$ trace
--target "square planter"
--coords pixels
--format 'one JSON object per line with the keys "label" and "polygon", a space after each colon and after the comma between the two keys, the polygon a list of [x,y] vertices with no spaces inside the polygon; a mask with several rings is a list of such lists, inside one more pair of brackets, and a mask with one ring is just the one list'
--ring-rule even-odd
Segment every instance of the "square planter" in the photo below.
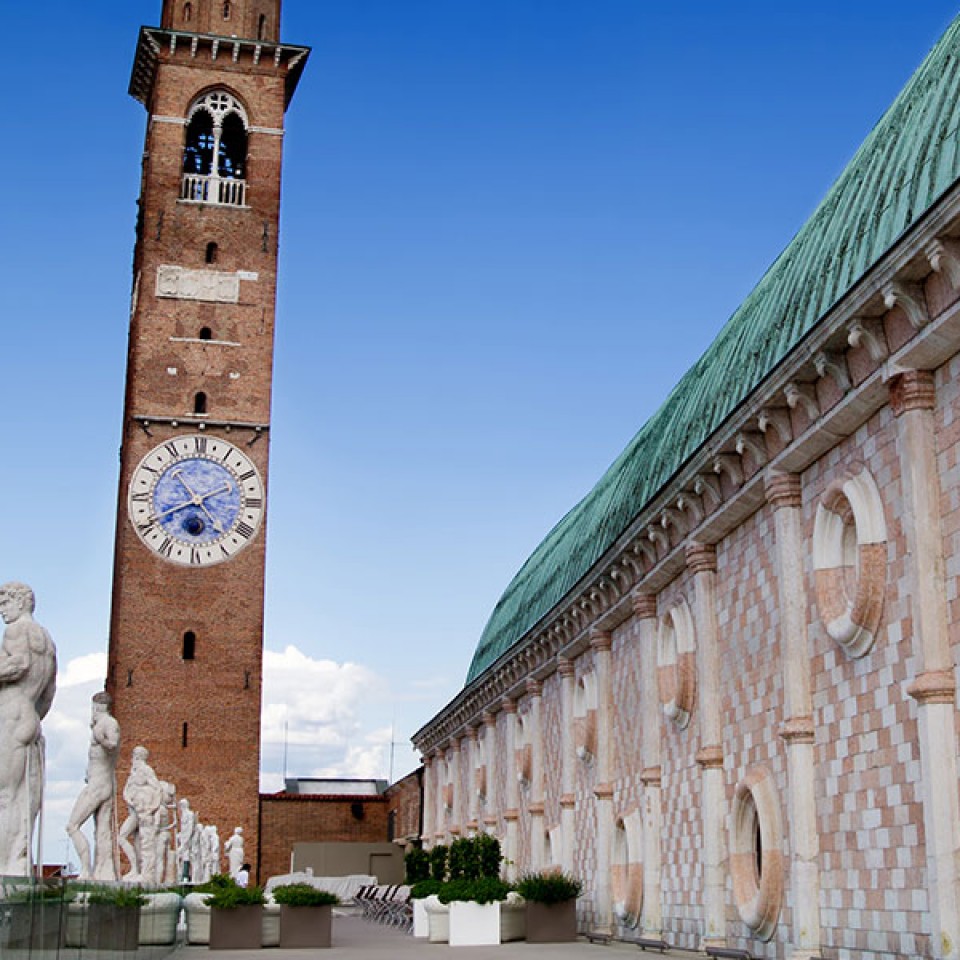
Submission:
{"label": "square planter", "polygon": [[332,910],[331,905],[307,906],[296,906],[280,905],[280,948],[329,948],[331,944]]}
{"label": "square planter", "polygon": [[454,901],[449,904],[449,946],[463,946],[492,945],[500,943],[500,902],[485,904],[462,901]]}
{"label": "square planter", "polygon": [[260,949],[262,945],[263,925],[263,909],[261,905],[248,905],[229,909],[210,909],[210,925],[209,948],[213,950],[246,949]]}
{"label": "square planter", "polygon": [[526,911],[526,938],[528,942],[544,943],[569,942],[577,938],[576,899],[553,904],[545,904],[528,901]]}
{"label": "square planter", "polygon": [[412,899],[413,909],[412,937],[416,938],[427,938],[429,935],[429,918],[426,910],[425,899]]}
{"label": "square planter", "polygon": [[57,951],[64,943],[66,905],[61,901],[53,900],[5,904],[0,911],[7,914],[9,922],[8,939],[5,946],[12,950],[17,949],[29,951],[42,950]]}
{"label": "square planter", "polygon": [[87,924],[86,945],[89,950],[111,950],[135,953],[138,947],[140,919],[140,906],[118,906],[114,904],[90,903],[87,906]]}

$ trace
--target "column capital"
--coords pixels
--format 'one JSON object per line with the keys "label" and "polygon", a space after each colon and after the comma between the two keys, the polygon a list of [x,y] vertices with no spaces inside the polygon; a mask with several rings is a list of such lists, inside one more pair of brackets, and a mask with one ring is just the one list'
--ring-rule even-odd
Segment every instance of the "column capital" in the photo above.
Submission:
{"label": "column capital", "polygon": [[560,809],[575,809],[576,805],[576,799],[573,793],[562,794],[559,800]]}
{"label": "column capital", "polygon": [[461,736],[457,735],[452,738],[448,747],[448,753],[453,754],[458,754],[461,750]]}
{"label": "column capital", "polygon": [[931,671],[920,674],[907,688],[907,693],[920,704],[953,704],[955,700],[956,686],[953,671],[948,669],[943,671]]}
{"label": "column capital", "polygon": [[904,370],[890,380],[890,401],[894,414],[899,417],[904,413],[913,410],[933,410],[935,405],[935,388],[933,372],[924,370]]}
{"label": "column capital", "polygon": [[685,550],[685,558],[688,569],[695,574],[703,572],[716,572],[717,568],[716,551],[715,545],[706,544],[695,541],[688,544]]}
{"label": "column capital", "polygon": [[771,471],[765,475],[765,492],[767,501],[775,510],[783,508],[799,508],[802,503],[802,482],[799,474]]}
{"label": "column capital", "polygon": [[643,769],[640,775],[641,782],[646,786],[660,786],[662,781],[662,770],[660,766],[647,767]]}
{"label": "column capital", "polygon": [[472,743],[476,743],[478,740],[478,727],[472,725],[467,728],[465,735],[465,738]]}
{"label": "column capital", "polygon": [[631,601],[634,615],[639,619],[655,619],[657,616],[657,596],[640,590],[635,590],[631,595]]}
{"label": "column capital", "polygon": [[488,728],[495,727],[497,721],[496,714],[488,710],[483,712],[482,717],[483,724]]}
{"label": "column capital", "polygon": [[543,816],[545,812],[545,804],[542,802],[535,802],[528,805],[528,811],[531,816]]}
{"label": "column capital", "polygon": [[593,790],[595,797],[599,800],[609,800],[613,799],[614,789],[611,783],[598,783]]}
{"label": "column capital", "polygon": [[526,693],[534,698],[538,698],[542,696],[542,682],[532,678],[528,678],[525,685]]}
{"label": "column capital", "polygon": [[557,669],[561,677],[571,677],[575,676],[575,666],[574,661],[569,658],[560,656],[557,660]]}
{"label": "column capital", "polygon": [[806,743],[811,744],[815,742],[815,732],[812,716],[796,716],[785,720],[780,724],[779,736],[788,743]]}
{"label": "column capital", "polygon": [[510,697],[503,697],[501,701],[501,709],[503,713],[510,715],[515,715],[517,712],[517,701]]}
{"label": "column capital", "polygon": [[722,768],[723,764],[723,751],[721,745],[709,745],[701,748],[695,756],[695,760],[698,765],[705,769],[714,768]]}
{"label": "column capital", "polygon": [[610,651],[612,644],[612,636],[609,631],[597,628],[590,630],[590,647],[596,651]]}
{"label": "column capital", "polygon": [[514,822],[518,821],[520,815],[519,810],[515,808],[507,809],[503,812],[503,817],[506,822]]}

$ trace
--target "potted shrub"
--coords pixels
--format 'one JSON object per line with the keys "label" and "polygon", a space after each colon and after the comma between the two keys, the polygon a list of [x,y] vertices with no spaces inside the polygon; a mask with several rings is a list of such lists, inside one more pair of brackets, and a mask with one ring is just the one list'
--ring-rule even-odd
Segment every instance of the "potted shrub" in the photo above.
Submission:
{"label": "potted shrub", "polygon": [[211,908],[209,943],[209,949],[257,949],[261,947],[263,936],[263,906],[266,902],[263,889],[257,886],[241,887],[232,882],[220,885],[204,899],[205,904]]}
{"label": "potted shrub", "polygon": [[439,903],[449,905],[449,944],[460,946],[494,944],[523,938],[525,929],[525,915],[522,901],[498,875],[502,859],[499,840],[487,834],[455,841],[451,846],[448,861],[449,878],[438,893]]}
{"label": "potted shrub", "polygon": [[76,895],[60,882],[53,884],[25,884],[11,890],[6,901],[0,905],[7,918],[7,936],[2,945],[12,950],[19,949],[29,952],[37,950],[57,950],[64,945],[64,935],[66,927],[66,904]]}
{"label": "potted shrub", "polygon": [[91,950],[115,950],[136,952],[138,946],[141,908],[148,901],[140,888],[121,885],[110,886],[104,885],[92,888],[87,895],[87,920],[86,947]]}
{"label": "potted shrub", "polygon": [[575,940],[577,935],[576,900],[582,892],[582,884],[565,873],[554,871],[525,874],[516,884],[517,893],[527,901],[526,937],[529,942],[563,942]]}
{"label": "potted shrub", "polygon": [[280,905],[280,948],[329,948],[331,944],[332,907],[340,902],[335,894],[317,888],[307,883],[296,883],[276,886],[272,891],[273,901]]}
{"label": "potted shrub", "polygon": [[[447,878],[447,864],[449,848],[443,844],[437,844],[428,851],[430,874],[429,878],[433,883],[432,887],[418,885],[422,905],[421,909],[427,920],[429,942],[447,943],[449,938],[449,907],[441,903],[437,896],[440,888]],[[416,920],[417,905],[416,900],[414,906]]]}

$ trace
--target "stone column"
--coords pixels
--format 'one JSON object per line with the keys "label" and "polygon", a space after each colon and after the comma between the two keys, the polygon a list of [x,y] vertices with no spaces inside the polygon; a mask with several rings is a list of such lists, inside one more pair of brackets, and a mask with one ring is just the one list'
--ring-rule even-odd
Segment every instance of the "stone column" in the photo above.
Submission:
{"label": "stone column", "polygon": [[448,753],[449,761],[449,778],[452,788],[452,794],[450,808],[450,818],[449,833],[456,837],[461,835],[462,819],[462,803],[463,795],[461,775],[461,738],[454,738],[451,743]]}
{"label": "stone column", "polygon": [[793,910],[792,946],[788,955],[793,960],[806,960],[820,956],[820,888],[818,863],[819,851],[814,787],[815,777],[814,731],[807,626],[800,477],[794,474],[772,473],[766,477],[766,497],[774,512],[776,545],[775,552],[781,631],[780,639],[784,681],[784,720],[780,733],[786,744],[788,777],[788,806],[791,854],[790,873]]}
{"label": "stone column", "polygon": [[506,823],[506,834],[503,855],[507,862],[506,877],[510,882],[517,878],[516,863],[518,854],[519,784],[514,766],[516,747],[517,702],[506,696],[502,701],[502,710],[506,719],[505,779],[506,791],[506,808],[504,812],[504,819]]}
{"label": "stone column", "polygon": [[657,684],[657,598],[638,591],[632,598],[641,663],[641,740],[643,796],[643,903],[641,921],[642,935],[658,939],[662,932],[661,857],[662,802],[661,797],[661,714]]}
{"label": "stone column", "polygon": [[448,821],[445,798],[449,767],[448,754],[445,749],[439,752],[437,767],[437,814],[435,834],[435,843],[442,843],[446,840]]}
{"label": "stone column", "polygon": [[575,670],[573,661],[561,656],[558,660],[558,669],[561,679],[561,788],[560,805],[562,848],[560,860],[563,871],[573,875],[575,866],[575,828],[576,746],[574,734],[574,704]]}
{"label": "stone column", "polygon": [[434,821],[436,810],[436,795],[437,791],[436,778],[436,766],[434,754],[423,757],[424,770],[423,785],[423,795],[421,799],[423,806],[423,831],[421,839],[424,846],[429,847],[433,845]]}
{"label": "stone column", "polygon": [[597,681],[597,743],[595,796],[597,804],[596,869],[594,895],[594,907],[597,931],[613,933],[611,877],[613,826],[612,750],[613,745],[612,694],[610,667],[612,638],[609,632],[594,629],[591,633],[590,644],[594,654],[594,665]]}
{"label": "stone column", "polygon": [[479,756],[478,727],[470,726],[466,732],[467,750],[467,762],[465,767],[466,777],[465,789],[467,793],[467,817],[466,830],[468,835],[473,836],[479,831],[479,799],[477,789],[477,776],[479,768]]}
{"label": "stone column", "polygon": [[497,720],[495,714],[486,710],[483,715],[484,731],[483,748],[483,761],[486,767],[486,778],[484,801],[482,805],[483,826],[486,832],[494,832],[497,824],[497,817],[495,789],[497,781],[496,760],[497,753],[495,744]]}
{"label": "stone column", "polygon": [[695,596],[700,732],[701,748],[695,757],[702,771],[701,810],[703,827],[704,919],[702,947],[722,945],[725,941],[725,869],[727,860],[725,834],[726,805],[724,789],[720,705],[718,635],[716,608],[717,578],[716,550],[714,546],[693,542],[686,549],[686,563],[693,576]]}
{"label": "stone column", "polygon": [[958,887],[957,855],[960,844],[960,815],[957,791],[957,743],[955,721],[955,678],[949,640],[941,525],[940,488],[936,461],[934,376],[928,371],[907,371],[894,378],[891,385],[891,406],[896,417],[904,501],[902,519],[907,548],[907,568],[913,630],[913,651],[919,663],[919,673],[907,691],[917,702],[928,885],[934,957],[960,958],[960,891]]}
{"label": "stone column", "polygon": [[526,690],[531,699],[528,720],[530,732],[529,736],[531,745],[530,798],[528,810],[530,815],[530,868],[536,872],[544,868],[544,839],[545,835],[544,814],[544,782],[542,720],[542,682],[530,678],[526,684]]}

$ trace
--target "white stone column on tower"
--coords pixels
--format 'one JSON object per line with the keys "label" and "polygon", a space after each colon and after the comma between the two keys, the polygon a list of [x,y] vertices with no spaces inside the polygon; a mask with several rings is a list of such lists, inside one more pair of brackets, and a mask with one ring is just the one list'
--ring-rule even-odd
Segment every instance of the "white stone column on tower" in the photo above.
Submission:
{"label": "white stone column on tower", "polygon": [[724,830],[727,810],[723,778],[723,756],[721,734],[718,635],[716,608],[717,578],[716,550],[714,546],[693,542],[686,547],[686,563],[694,579],[696,620],[700,734],[701,748],[695,758],[702,771],[701,811],[703,830],[703,872],[704,876],[703,937],[701,947],[722,945],[725,941],[725,881],[727,854]]}
{"label": "white stone column on tower", "polygon": [[503,813],[506,824],[506,834],[503,855],[506,862],[506,877],[510,882],[516,879],[516,862],[518,854],[519,784],[513,764],[516,753],[517,702],[509,697],[504,697],[501,702],[501,708],[505,718],[506,748],[504,752],[505,762],[506,808]]}
{"label": "white stone column on tower", "polygon": [[576,753],[576,745],[574,733],[574,713],[575,667],[573,661],[561,656],[558,660],[558,669],[561,679],[561,786],[560,806],[562,846],[560,860],[563,871],[573,875],[575,866],[575,823],[576,801],[575,797]]}
{"label": "white stone column on tower", "polygon": [[662,852],[661,847],[662,809],[661,784],[661,713],[657,683],[657,597],[637,591],[632,598],[641,663],[641,753],[643,793],[643,902],[641,918],[642,935],[659,940],[663,930],[661,879]]}
{"label": "white stone column on tower", "polygon": [[531,699],[529,710],[529,741],[531,745],[530,797],[528,809],[530,816],[530,866],[533,871],[540,871],[545,866],[544,861],[545,824],[544,781],[542,719],[542,682],[529,678],[526,683],[526,690]]}
{"label": "white stone column on tower", "polygon": [[590,645],[593,651],[597,683],[597,742],[595,795],[597,806],[596,867],[594,894],[595,925],[598,932],[613,933],[613,923],[611,879],[613,831],[613,788],[611,783],[613,754],[612,691],[610,667],[612,639],[609,632],[597,629],[591,631]]}
{"label": "white stone column on tower", "polygon": [[465,780],[467,820],[465,827],[466,835],[475,836],[479,830],[479,796],[476,788],[479,765],[479,753],[478,730],[476,726],[471,725],[466,732]]}
{"label": "white stone column on tower", "polygon": [[816,778],[810,656],[807,637],[807,596],[804,587],[804,548],[801,508],[801,480],[797,474],[771,473],[766,479],[766,497],[774,512],[776,537],[775,554],[779,598],[785,710],[780,734],[786,743],[788,778],[788,807],[791,841],[790,874],[793,924],[789,957],[793,960],[807,960],[820,956],[820,911],[819,848],[814,787]]}
{"label": "white stone column on tower", "polygon": [[496,746],[497,719],[496,714],[486,710],[483,714],[484,731],[483,744],[483,760],[486,770],[482,814],[484,830],[489,833],[495,832],[497,824],[496,793],[497,775],[496,758],[498,753]]}
{"label": "white stone column on tower", "polygon": [[930,372],[913,370],[901,373],[891,382],[891,405],[897,420],[898,444],[904,498],[902,520],[907,546],[906,560],[913,627],[913,650],[920,671],[907,691],[918,703],[918,730],[922,775],[922,790],[927,868],[926,873],[932,929],[931,944],[935,958],[960,958],[960,900],[957,859],[960,848],[960,814],[957,787],[956,687],[948,631],[944,560],[941,527],[940,488],[936,459],[934,378]]}

